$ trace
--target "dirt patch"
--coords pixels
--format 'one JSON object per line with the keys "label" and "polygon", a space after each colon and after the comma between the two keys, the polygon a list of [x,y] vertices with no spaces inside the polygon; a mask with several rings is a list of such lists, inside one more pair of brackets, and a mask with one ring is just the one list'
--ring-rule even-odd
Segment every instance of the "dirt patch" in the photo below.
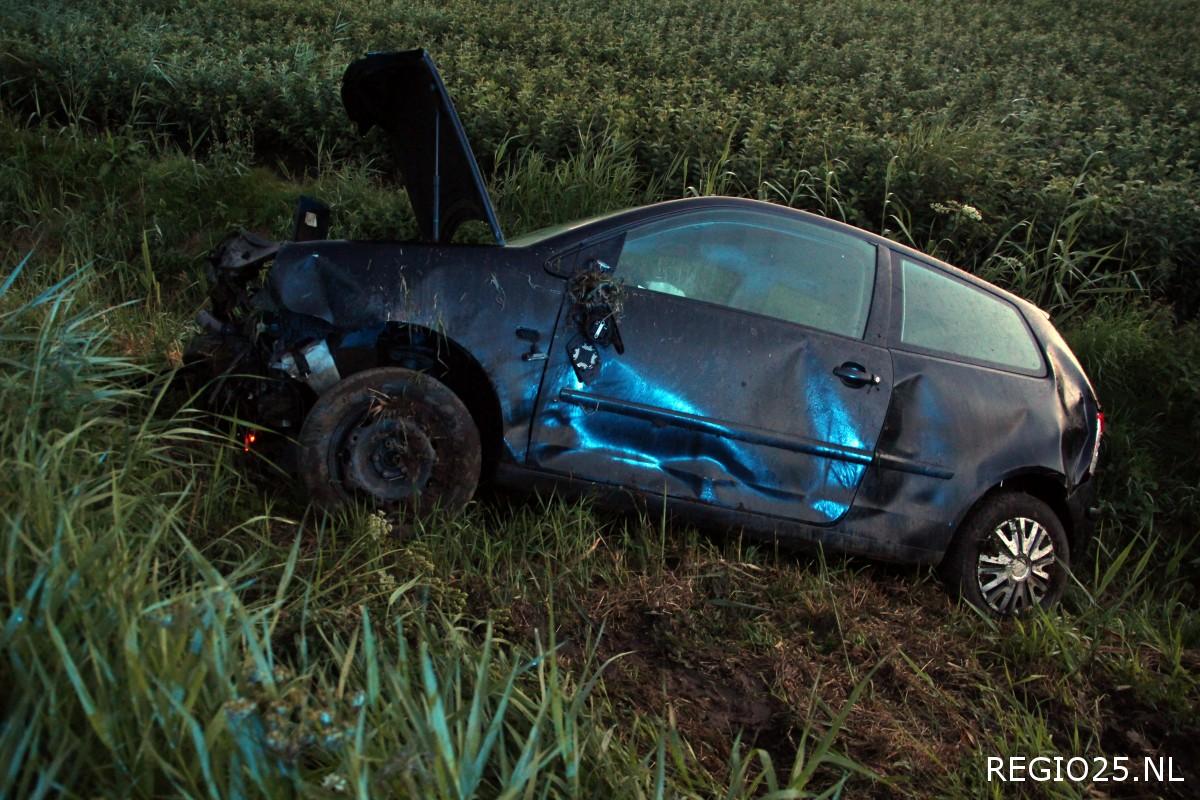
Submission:
{"label": "dirt patch", "polygon": [[1102,749],[1108,754],[1128,756],[1131,773],[1141,774],[1144,759],[1170,763],[1174,777],[1183,782],[1154,782],[1152,790],[1131,782],[1108,784],[1110,796],[1126,798],[1156,797],[1171,798],[1192,798],[1196,796],[1196,786],[1200,784],[1200,728],[1194,719],[1189,726],[1176,726],[1158,710],[1141,702],[1129,688],[1117,686],[1111,689],[1101,701],[1104,724],[1100,739]]}
{"label": "dirt patch", "polygon": [[598,653],[602,660],[618,656],[605,674],[606,693],[616,707],[673,720],[710,770],[720,773],[726,766],[731,742],[740,735],[745,746],[762,748],[790,762],[797,743],[793,735],[795,718],[788,705],[773,693],[767,675],[746,665],[747,653],[737,653],[716,644],[699,644],[685,649],[685,634],[671,618],[635,607],[626,614],[605,617],[606,634]]}
{"label": "dirt patch", "polygon": [[[598,654],[601,660],[619,656],[605,673],[605,691],[617,710],[671,718],[711,772],[720,775],[727,769],[730,743],[740,734],[743,745],[767,750],[779,771],[789,770],[806,727],[819,736],[859,682],[879,663],[870,686],[851,712],[837,747],[881,775],[942,775],[976,747],[975,722],[957,709],[979,668],[964,641],[957,656],[948,650],[943,622],[950,603],[930,586],[913,587],[913,575],[884,573],[869,579],[849,572],[824,590],[813,590],[813,573],[793,568],[766,568],[720,561],[700,563],[683,561],[659,576],[643,576],[618,590],[606,585],[587,595],[580,616],[566,622],[560,636],[572,636],[572,624],[603,628]],[[891,794],[887,784],[875,784],[878,793]]]}

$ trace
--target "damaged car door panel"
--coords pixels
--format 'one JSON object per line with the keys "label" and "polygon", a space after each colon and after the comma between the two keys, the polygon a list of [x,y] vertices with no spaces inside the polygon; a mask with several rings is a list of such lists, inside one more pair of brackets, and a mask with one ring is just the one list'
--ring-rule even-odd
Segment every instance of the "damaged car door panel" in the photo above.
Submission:
{"label": "damaged car door panel", "polygon": [[[348,113],[362,130],[379,126],[393,143],[421,234],[415,242],[328,240],[330,209],[307,197],[298,204],[292,242],[274,243],[244,232],[224,240],[211,257],[212,306],[198,318],[202,332],[188,349],[189,368],[207,377],[206,402],[277,437],[315,498],[335,501],[359,496],[403,512],[419,500],[461,505],[481,476],[521,488],[546,485],[668,505],[682,517],[894,560],[941,564],[969,600],[999,615],[1058,599],[1070,555],[1084,546],[1102,418],[1088,379],[1046,316],[1033,306],[968,274],[866,231],[788,208],[737,198],[695,198],[630,209],[505,241],[457,114],[428,53],[371,54],[348,67],[341,90]],[[455,245],[455,230],[472,219],[487,226],[494,245]],[[458,492],[440,488],[448,464],[464,473]]]}
{"label": "damaged car door panel", "polygon": [[[625,279],[618,328],[625,351],[600,346],[600,364],[581,376],[571,348],[552,347],[542,398],[533,426],[530,462],[533,466],[587,480],[618,483],[650,494],[693,499],[723,507],[824,525],[845,515],[867,465],[887,406],[890,381],[861,389],[847,386],[834,372],[849,359],[872,363],[882,377],[891,374],[887,349],[856,339],[844,338],[763,314],[787,286],[787,275],[763,276],[773,266],[756,258],[793,246],[803,251],[808,243],[793,230],[781,235],[772,222],[794,229],[798,222],[742,209],[718,206],[681,213],[634,227],[609,247],[605,263]],[[865,322],[876,278],[877,249],[854,238],[863,261],[855,308],[846,309]],[[585,276],[595,247],[577,255]],[[579,337],[572,324],[561,335]]]}

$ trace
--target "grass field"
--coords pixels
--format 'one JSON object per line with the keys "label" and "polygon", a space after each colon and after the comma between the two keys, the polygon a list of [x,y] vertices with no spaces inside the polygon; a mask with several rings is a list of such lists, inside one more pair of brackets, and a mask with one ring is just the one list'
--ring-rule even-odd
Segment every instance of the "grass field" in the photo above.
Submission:
{"label": "grass field", "polygon": [[[1012,788],[986,782],[986,755],[1172,756],[1184,784],[1024,784],[1027,796],[1193,796],[1200,781],[1200,554],[1200,323],[1200,106],[1195,3],[823,3],[722,2],[387,3],[129,2],[0,3],[0,708],[0,796],[592,797],[1009,796]],[[333,204],[336,236],[408,236],[412,216],[378,140],[358,141],[340,115],[336,85],[344,64],[365,50],[427,46],[438,61],[486,173],[506,233],[682,194],[735,193],[816,210],[915,245],[1008,286],[1050,309],[1095,382],[1108,416],[1098,543],[1083,559],[1061,611],[999,626],[952,602],[929,573],[820,554],[783,553],[580,504],[485,494],[464,517],[400,531],[360,508],[331,519],[315,515],[166,388],[204,294],[203,255],[238,225],[283,238],[297,194],[314,194]]]}

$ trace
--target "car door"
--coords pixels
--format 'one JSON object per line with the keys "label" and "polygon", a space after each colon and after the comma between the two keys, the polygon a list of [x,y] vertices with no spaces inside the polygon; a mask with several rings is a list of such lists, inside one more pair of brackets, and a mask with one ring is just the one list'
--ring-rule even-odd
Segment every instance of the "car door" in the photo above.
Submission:
{"label": "car door", "polygon": [[535,467],[581,479],[634,488],[644,492],[824,525],[844,516],[873,454],[891,392],[891,358],[882,343],[882,323],[871,318],[874,297],[888,297],[876,284],[887,279],[875,245],[864,238],[789,211],[735,207],[707,207],[645,223],[576,252],[532,429],[529,459]]}

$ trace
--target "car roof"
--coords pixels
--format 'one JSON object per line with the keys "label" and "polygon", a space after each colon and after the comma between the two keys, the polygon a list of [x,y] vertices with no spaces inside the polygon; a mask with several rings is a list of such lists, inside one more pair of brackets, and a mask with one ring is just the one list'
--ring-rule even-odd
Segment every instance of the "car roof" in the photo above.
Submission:
{"label": "car roof", "polygon": [[803,219],[826,227],[864,238],[877,245],[889,248],[901,254],[935,266],[964,281],[997,294],[1019,306],[1026,312],[1035,312],[1048,318],[1048,314],[1033,303],[976,275],[916,249],[867,230],[814,213],[771,202],[747,198],[726,196],[703,196],[664,201],[621,211],[617,211],[564,224],[564,230],[555,232],[544,241],[549,250],[556,252],[606,237],[613,229],[674,214],[703,209],[738,208]]}

